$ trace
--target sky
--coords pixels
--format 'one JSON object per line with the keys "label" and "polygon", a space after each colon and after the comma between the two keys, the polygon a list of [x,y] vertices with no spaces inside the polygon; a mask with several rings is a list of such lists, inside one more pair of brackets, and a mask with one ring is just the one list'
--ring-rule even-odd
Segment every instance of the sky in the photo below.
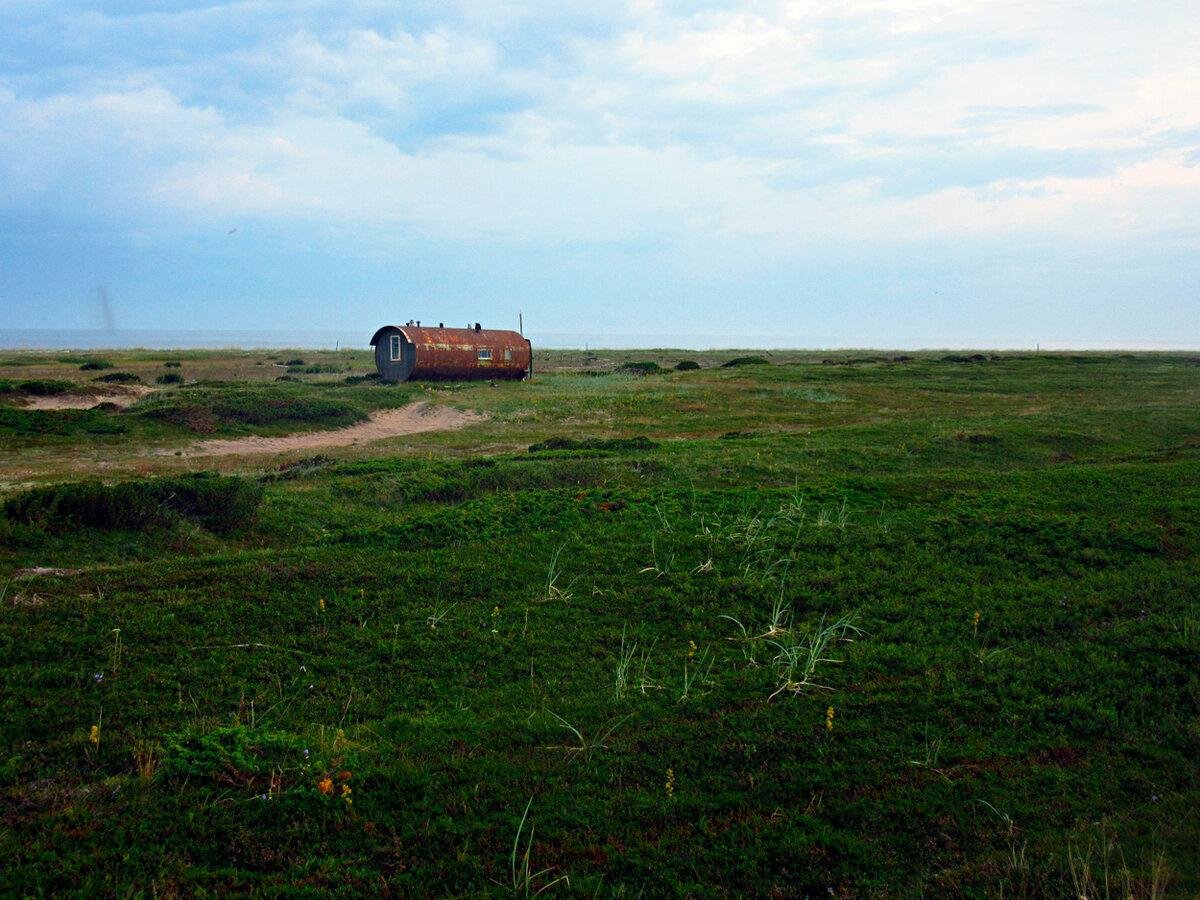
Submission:
{"label": "sky", "polygon": [[0,329],[332,329],[369,334],[380,324],[416,319],[513,327],[520,311],[531,333],[646,336],[647,343],[670,345],[672,335],[711,335],[715,343],[826,347],[1200,346],[1200,18],[1194,0],[759,2],[552,2],[521,5],[490,0],[255,0],[187,2],[5,0],[0,6]]}

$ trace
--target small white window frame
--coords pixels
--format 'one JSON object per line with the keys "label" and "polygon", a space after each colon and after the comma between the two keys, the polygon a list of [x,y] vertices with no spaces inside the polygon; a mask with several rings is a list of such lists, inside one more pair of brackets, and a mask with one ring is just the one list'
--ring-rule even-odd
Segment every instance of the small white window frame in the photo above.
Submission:
{"label": "small white window frame", "polygon": [[402,360],[402,356],[401,335],[395,334],[390,336],[389,347],[390,361],[397,362]]}
{"label": "small white window frame", "polygon": [[492,359],[492,352],[491,348],[481,348],[477,348],[477,359],[480,361],[486,361],[490,362]]}

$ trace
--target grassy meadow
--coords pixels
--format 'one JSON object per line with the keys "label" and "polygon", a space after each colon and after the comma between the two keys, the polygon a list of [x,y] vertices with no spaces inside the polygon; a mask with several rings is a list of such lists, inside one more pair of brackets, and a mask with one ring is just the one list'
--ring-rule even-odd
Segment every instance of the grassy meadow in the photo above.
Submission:
{"label": "grassy meadow", "polygon": [[[1200,891],[1200,358],[1159,354],[765,353],[652,351],[537,352],[532,382],[378,385],[364,351],[0,353],[0,670],[0,894],[376,893],[384,895],[1195,896]],[[417,400],[485,413],[481,424],[308,453],[197,458],[182,452],[201,439],[336,429]],[[33,399],[95,393],[97,409],[31,409]]]}

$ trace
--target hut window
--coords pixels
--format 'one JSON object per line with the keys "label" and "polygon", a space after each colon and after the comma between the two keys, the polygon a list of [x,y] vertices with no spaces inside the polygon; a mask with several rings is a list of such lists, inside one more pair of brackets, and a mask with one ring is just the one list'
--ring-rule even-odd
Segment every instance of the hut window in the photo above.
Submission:
{"label": "hut window", "polygon": [[513,358],[511,349],[505,349],[504,354],[504,360],[508,362],[512,361]]}
{"label": "hut window", "polygon": [[390,338],[390,357],[391,361],[397,361],[401,360],[401,339],[399,335],[392,335]]}
{"label": "hut window", "polygon": [[478,348],[477,355],[479,360],[486,360],[490,361],[492,358],[492,352],[490,348]]}

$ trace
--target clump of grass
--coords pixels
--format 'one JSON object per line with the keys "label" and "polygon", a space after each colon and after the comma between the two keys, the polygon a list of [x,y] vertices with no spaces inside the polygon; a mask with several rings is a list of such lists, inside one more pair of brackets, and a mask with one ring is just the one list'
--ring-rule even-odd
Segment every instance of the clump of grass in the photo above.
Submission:
{"label": "clump of grass", "polygon": [[239,477],[200,473],[176,477],[136,480],[110,485],[93,482],[69,483],[33,489],[9,499],[2,509],[11,520],[39,527],[51,532],[61,532],[80,525],[98,528],[142,530],[165,526],[180,518],[191,520],[216,533],[229,533],[252,522],[264,492],[258,482]]}
{"label": "clump of grass", "polygon": [[94,371],[114,368],[111,361],[100,359],[87,360],[79,367],[81,371]]}
{"label": "clump of grass", "polygon": [[286,361],[284,365],[291,367],[292,366],[303,366],[307,364],[303,358],[293,358]]}
{"label": "clump of grass", "polygon": [[824,616],[816,627],[807,633],[798,637],[789,632],[791,639],[784,643],[770,642],[779,651],[774,660],[779,678],[778,686],[768,699],[772,699],[781,693],[788,692],[794,695],[812,689],[832,690],[832,687],[813,681],[819,666],[823,664],[839,664],[843,661],[826,655],[831,644],[851,641],[849,634],[861,635],[861,630],[854,626],[852,615],[828,624]]}
{"label": "clump of grass", "polygon": [[183,384],[183,378],[182,374],[174,372],[167,372],[156,377],[155,382],[160,385],[179,384]]}
{"label": "clump of grass", "polygon": [[545,583],[537,602],[569,601],[574,597],[573,588],[579,577],[578,575],[564,586],[559,583],[562,573],[559,567],[559,562],[562,551],[565,547],[565,543],[558,547],[552,556],[548,567]]}
{"label": "clump of grass", "polygon": [[595,732],[595,737],[587,738],[582,731],[562,717],[547,709],[550,716],[554,718],[561,727],[569,731],[578,741],[578,745],[569,745],[550,748],[565,750],[572,759],[581,754],[588,755],[599,749],[607,749],[606,742],[619,727],[630,718],[630,715],[621,716],[609,720]]}
{"label": "clump of grass", "polygon": [[699,370],[701,367],[699,363],[693,360],[681,360],[673,367],[678,371],[692,371]]}
{"label": "clump of grass", "polygon": [[626,628],[623,624],[621,642],[616,670],[614,697],[619,701],[623,696],[628,687],[631,668],[638,646],[636,642],[627,645],[626,638]]}
{"label": "clump of grass", "polygon": [[510,883],[503,886],[515,896],[534,897],[561,883],[566,887],[570,886],[569,876],[564,875],[545,883],[538,885],[538,881],[551,872],[554,867],[547,867],[535,872],[532,869],[531,859],[534,833],[534,827],[532,821],[525,842],[524,851],[519,853],[522,836],[533,800],[531,795],[517,828],[510,857]]}
{"label": "clump of grass", "polygon": [[176,360],[171,360],[163,362],[163,366],[166,368],[181,368],[183,362]]}
{"label": "clump of grass", "polygon": [[115,372],[98,376],[92,381],[104,383],[132,384],[137,383],[142,383],[142,379],[136,374],[125,372]]}

